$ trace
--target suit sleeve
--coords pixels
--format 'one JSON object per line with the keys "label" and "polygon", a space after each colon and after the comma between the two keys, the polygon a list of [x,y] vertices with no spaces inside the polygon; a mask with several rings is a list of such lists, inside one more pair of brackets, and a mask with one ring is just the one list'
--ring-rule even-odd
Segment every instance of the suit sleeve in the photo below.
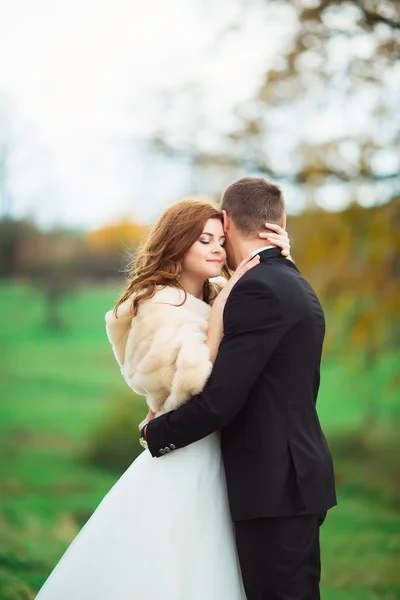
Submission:
{"label": "suit sleeve", "polygon": [[224,337],[210,378],[202,392],[192,397],[188,403],[178,409],[151,421],[147,427],[146,435],[150,452],[155,457],[159,457],[171,449],[180,448],[199,440],[226,425],[242,408],[261,373],[284,334],[284,325],[278,300],[270,289],[264,283],[248,279],[245,275],[236,285],[229,296],[224,315]]}

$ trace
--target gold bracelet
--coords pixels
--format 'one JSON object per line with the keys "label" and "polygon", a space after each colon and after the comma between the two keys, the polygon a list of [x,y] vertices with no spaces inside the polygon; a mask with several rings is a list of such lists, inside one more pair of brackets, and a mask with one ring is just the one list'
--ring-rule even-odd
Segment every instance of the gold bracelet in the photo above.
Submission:
{"label": "gold bracelet", "polygon": [[140,437],[139,440],[140,445],[144,448],[146,449],[148,448],[148,444],[146,439],[142,437]]}

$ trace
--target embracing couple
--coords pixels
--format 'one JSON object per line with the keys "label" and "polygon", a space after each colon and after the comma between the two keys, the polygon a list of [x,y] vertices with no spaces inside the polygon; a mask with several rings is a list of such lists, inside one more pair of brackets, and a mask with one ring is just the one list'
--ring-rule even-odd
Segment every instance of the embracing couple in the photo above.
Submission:
{"label": "embracing couple", "polygon": [[112,488],[66,552],[39,593],[39,600],[318,600],[320,571],[319,529],[328,509],[336,504],[332,459],[316,411],[325,321],[317,296],[290,259],[284,201],[280,187],[264,179],[248,177],[236,181],[224,191],[220,210],[201,200],[183,200],[165,210],[137,255],[130,283],[114,310],[106,314],[107,333],[127,384],[146,398],[150,412],[140,427],[141,442],[146,448]]}

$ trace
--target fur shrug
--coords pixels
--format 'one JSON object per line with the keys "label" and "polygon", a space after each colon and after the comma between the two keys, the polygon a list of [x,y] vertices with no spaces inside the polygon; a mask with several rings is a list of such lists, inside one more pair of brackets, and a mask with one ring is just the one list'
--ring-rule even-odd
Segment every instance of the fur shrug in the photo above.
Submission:
{"label": "fur shrug", "polygon": [[145,396],[150,409],[158,415],[174,409],[202,390],[211,372],[210,352],[206,344],[208,324],[211,307],[188,293],[184,304],[179,306],[184,299],[184,292],[171,286],[159,289],[153,298],[141,302],[136,316],[132,319],[130,299],[118,308],[118,319],[109,311],[106,315],[106,330],[116,358],[127,384],[136,392]]}

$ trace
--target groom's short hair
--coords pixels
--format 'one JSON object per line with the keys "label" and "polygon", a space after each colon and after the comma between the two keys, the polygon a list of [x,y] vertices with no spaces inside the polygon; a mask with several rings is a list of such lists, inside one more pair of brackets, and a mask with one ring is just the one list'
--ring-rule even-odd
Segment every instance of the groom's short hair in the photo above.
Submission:
{"label": "groom's short hair", "polygon": [[275,223],[282,226],[285,212],[285,204],[282,192],[279,186],[261,177],[246,177],[238,180],[226,188],[223,194],[221,202],[221,208],[229,214],[238,230],[244,235],[248,236],[257,234],[264,226],[265,222]]}

